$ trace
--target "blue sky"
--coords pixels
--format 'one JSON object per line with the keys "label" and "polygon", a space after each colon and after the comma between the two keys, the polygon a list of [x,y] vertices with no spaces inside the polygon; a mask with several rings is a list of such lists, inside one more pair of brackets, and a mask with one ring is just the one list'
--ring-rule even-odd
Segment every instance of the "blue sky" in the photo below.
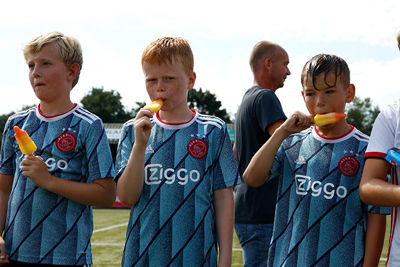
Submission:
{"label": "blue sky", "polygon": [[207,89],[214,93],[231,115],[235,113],[243,94],[253,83],[248,61],[250,52],[255,43],[261,40],[270,40],[276,42],[286,49],[289,55],[292,75],[287,78],[285,86],[277,91],[287,115],[296,110],[306,111],[301,95],[300,72],[303,65],[311,57],[319,53],[331,53],[342,57],[348,62],[357,94],[361,98],[370,97],[374,104],[382,108],[400,97],[400,55],[396,42],[396,35],[400,28],[400,0],[375,1],[365,0],[340,0],[327,2],[318,0],[290,1],[236,1],[216,0],[190,1],[124,1],[120,0],[108,1],[29,1],[23,0],[3,2],[0,12],[0,59],[0,89],[3,95],[0,99],[0,114],[18,110],[23,106],[37,103],[28,80],[28,71],[22,55],[21,48],[24,42],[41,33],[57,30],[78,38],[83,46],[84,62],[80,80],[70,95],[77,104],[92,86],[102,86],[107,90],[113,89],[119,92],[126,107],[133,108],[135,101],[149,101],[145,90],[140,62],[141,53],[148,43],[161,36],[180,36],[188,40],[194,53],[197,78],[195,88]]}

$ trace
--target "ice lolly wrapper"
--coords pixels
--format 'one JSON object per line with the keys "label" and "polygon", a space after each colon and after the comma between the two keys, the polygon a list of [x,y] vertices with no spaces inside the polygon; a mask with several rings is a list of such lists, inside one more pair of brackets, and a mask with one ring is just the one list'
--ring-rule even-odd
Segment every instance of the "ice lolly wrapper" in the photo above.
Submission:
{"label": "ice lolly wrapper", "polygon": [[159,99],[157,100],[156,100],[146,105],[144,108],[148,108],[149,109],[154,113],[158,112],[161,108],[163,104],[163,99]]}
{"label": "ice lolly wrapper", "polygon": [[314,118],[314,122],[316,126],[323,126],[328,124],[332,124],[337,122],[346,117],[346,114],[341,113],[331,112],[332,113],[322,114],[317,114]]}
{"label": "ice lolly wrapper", "polygon": [[15,135],[14,135],[17,141],[19,146],[22,153],[26,155],[32,155],[37,149],[36,145],[35,144],[28,135],[25,130],[21,130],[18,126],[14,126]]}

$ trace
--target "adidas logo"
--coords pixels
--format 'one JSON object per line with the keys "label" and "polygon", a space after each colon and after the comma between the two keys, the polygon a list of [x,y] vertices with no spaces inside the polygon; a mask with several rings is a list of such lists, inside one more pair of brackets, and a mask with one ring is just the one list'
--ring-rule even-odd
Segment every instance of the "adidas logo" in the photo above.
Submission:
{"label": "adidas logo", "polygon": [[150,145],[146,147],[145,154],[150,154],[154,153],[154,151],[151,146],[152,145]]}
{"label": "adidas logo", "polygon": [[305,164],[306,162],[304,157],[303,156],[299,156],[298,159],[295,160],[295,163],[298,164]]}

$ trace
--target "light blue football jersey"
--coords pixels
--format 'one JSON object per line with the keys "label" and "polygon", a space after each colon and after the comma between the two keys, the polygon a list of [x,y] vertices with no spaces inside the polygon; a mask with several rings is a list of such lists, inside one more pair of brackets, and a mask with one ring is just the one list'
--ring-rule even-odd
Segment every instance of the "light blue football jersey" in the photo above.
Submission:
{"label": "light blue football jersey", "polygon": [[[156,116],[152,119],[153,126],[145,154],[145,167],[144,188],[138,203],[132,207],[126,237],[126,241],[123,258],[123,266],[217,266],[217,239],[215,227],[215,213],[213,203],[213,191],[234,186],[241,182],[232,150],[232,146],[225,123],[218,118],[195,113],[194,118],[187,123],[176,125],[167,124],[163,122]],[[128,161],[134,140],[133,119],[124,125],[117,154],[116,167],[118,173],[122,173]]]}
{"label": "light blue football jersey", "polygon": [[77,105],[70,112],[52,117],[46,117],[40,113],[38,108],[34,108],[12,115],[8,120],[5,127],[2,143],[0,165],[0,173],[14,176],[12,190],[9,199],[4,235],[6,246],[6,252],[12,260],[34,263],[73,265],[92,264],[92,257],[90,240],[93,228],[92,223],[92,207],[75,202],[38,187],[29,179],[23,176],[20,167],[21,162],[24,156],[21,152],[14,136],[13,127],[16,125],[27,132],[38,148],[34,155],[40,156],[47,165],[49,172],[53,175],[67,180],[85,183],[92,183],[95,179],[114,177],[114,170],[111,153],[103,125],[99,118]]}
{"label": "light blue football jersey", "polygon": [[363,205],[359,195],[359,185],[364,164],[364,155],[369,137],[354,128],[349,133],[342,137],[334,139],[328,139],[320,136],[314,127],[293,135],[285,139],[276,154],[271,172],[271,179],[279,179],[279,185],[274,228],[269,253],[269,266],[362,266],[363,262],[367,212],[389,214],[390,209]]}

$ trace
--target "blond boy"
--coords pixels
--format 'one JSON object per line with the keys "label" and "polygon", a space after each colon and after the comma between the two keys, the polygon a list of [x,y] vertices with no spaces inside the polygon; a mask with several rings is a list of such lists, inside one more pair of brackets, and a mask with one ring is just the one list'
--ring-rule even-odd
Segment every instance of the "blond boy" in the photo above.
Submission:
{"label": "blond boy", "polygon": [[[0,264],[9,262],[7,266],[24,266],[30,264],[40,265],[89,266],[92,262],[90,238],[92,233],[92,206],[111,207],[115,199],[115,185],[112,178],[114,174],[113,164],[110,150],[103,125],[100,119],[71,101],[70,92],[78,80],[82,63],[82,52],[79,42],[75,39],[58,32],[52,32],[37,37],[25,45],[24,54],[29,70],[29,79],[35,94],[39,100],[38,106],[11,116],[6,123],[2,142],[0,166],[0,232],[4,234],[0,241]],[[34,155],[22,155],[14,136],[13,126],[18,126],[28,133],[38,148]]]}

